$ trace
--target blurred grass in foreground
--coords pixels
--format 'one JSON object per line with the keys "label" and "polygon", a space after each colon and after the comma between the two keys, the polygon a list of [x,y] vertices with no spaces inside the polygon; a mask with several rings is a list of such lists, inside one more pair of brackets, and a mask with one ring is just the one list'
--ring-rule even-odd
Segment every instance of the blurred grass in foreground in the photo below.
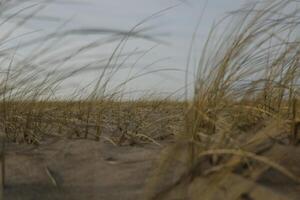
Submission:
{"label": "blurred grass in foreground", "polygon": [[[198,68],[193,100],[189,103],[185,117],[185,131],[177,137],[177,142],[166,150],[158,163],[157,169],[150,179],[147,199],[202,199],[206,200],[215,199],[252,199],[250,195],[254,195],[256,199],[263,199],[267,196],[271,199],[287,199],[274,191],[266,189],[257,182],[263,174],[271,168],[286,176],[295,184],[300,184],[300,177],[284,167],[278,164],[287,152],[285,151],[288,147],[299,143],[300,110],[297,104],[299,100],[300,69],[299,56],[300,49],[299,40],[299,15],[298,2],[290,0],[280,0],[272,1],[266,0],[257,2],[250,2],[240,9],[231,13],[218,23],[214,24],[199,59]],[[262,192],[258,194],[254,188]]]}

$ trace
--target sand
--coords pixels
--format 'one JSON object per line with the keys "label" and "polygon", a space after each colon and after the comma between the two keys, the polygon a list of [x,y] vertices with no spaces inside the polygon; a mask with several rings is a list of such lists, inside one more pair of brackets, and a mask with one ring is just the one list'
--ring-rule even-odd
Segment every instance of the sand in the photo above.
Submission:
{"label": "sand", "polygon": [[96,199],[115,200],[120,199],[124,200],[141,199],[141,197],[146,180],[149,173],[153,167],[153,162],[157,157],[161,147],[152,144],[140,146],[132,146],[116,147],[108,143],[89,140],[76,140],[48,140],[46,144],[41,145],[38,147],[23,145],[11,144],[7,146],[6,165],[6,184],[4,196],[6,200],[57,200],[63,199],[82,200],[87,199],[92,200]]}
{"label": "sand", "polygon": [[[163,146],[160,147],[154,144],[147,144],[131,146],[121,146],[117,147],[108,142],[79,139],[55,139],[54,137],[46,140],[39,146],[34,146],[23,144],[8,144],[6,148],[6,185],[4,195],[4,200],[105,200],[128,200],[143,199],[144,190],[147,179],[155,167],[155,162],[159,157],[162,150],[171,141],[163,141]],[[274,198],[284,200],[300,200],[300,184],[297,184],[275,170],[270,169],[259,178],[258,182],[260,186],[252,191],[245,199],[258,200],[264,200],[262,196],[274,196]],[[300,177],[300,148],[287,145],[282,145],[278,144],[274,147],[285,154],[280,164],[292,171],[296,176]],[[238,184],[248,184],[241,177],[233,174],[232,181]],[[196,178],[191,187],[197,186],[196,191],[201,185],[193,184],[197,182],[206,184],[206,180]],[[230,191],[231,186],[225,190]],[[256,196],[261,198],[252,198]]]}

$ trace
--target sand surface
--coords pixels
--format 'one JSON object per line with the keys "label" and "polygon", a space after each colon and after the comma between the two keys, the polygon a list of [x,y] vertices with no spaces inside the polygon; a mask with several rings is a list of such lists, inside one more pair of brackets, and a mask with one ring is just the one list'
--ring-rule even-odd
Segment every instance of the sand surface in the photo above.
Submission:
{"label": "sand surface", "polygon": [[140,199],[141,197],[147,176],[152,168],[154,159],[157,157],[161,148],[152,144],[140,146],[133,146],[116,147],[109,143],[86,140],[64,140],[50,141],[46,144],[36,147],[25,145],[7,145],[6,168],[6,186],[4,195],[6,200],[50,200],[63,199],[82,200],[87,199],[92,200],[96,199],[113,200],[125,200]]}
{"label": "sand surface", "polygon": [[[160,147],[154,144],[147,144],[131,146],[125,146],[117,147],[107,142],[99,142],[90,140],[76,139],[60,139],[50,138],[38,147],[28,145],[12,144],[8,144],[6,148],[6,186],[4,194],[4,200],[105,200],[128,200],[143,199],[144,186],[150,174],[156,165],[155,162],[165,145],[169,143],[164,140],[164,145]],[[262,200],[263,195],[270,196],[274,195],[274,198],[282,200],[300,200],[300,184],[296,184],[288,178],[274,170],[270,169],[259,178],[258,182],[262,187],[253,190],[250,196],[258,196],[262,198],[245,198],[252,200]],[[277,150],[284,153],[283,159],[280,164],[290,170],[300,178],[300,148],[283,145],[274,145]],[[237,181],[236,185],[248,183],[238,177],[233,176],[232,180]],[[194,181],[202,183],[206,184],[206,180],[201,178]],[[197,191],[202,184],[193,184],[197,186]],[[231,186],[225,190],[230,191]]]}

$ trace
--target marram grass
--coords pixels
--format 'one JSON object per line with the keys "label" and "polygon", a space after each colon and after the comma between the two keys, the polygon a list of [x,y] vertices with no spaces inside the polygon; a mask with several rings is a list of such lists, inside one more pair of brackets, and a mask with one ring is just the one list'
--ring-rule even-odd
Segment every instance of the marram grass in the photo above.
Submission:
{"label": "marram grass", "polygon": [[[283,158],[284,152],[276,151],[276,143],[284,141],[290,145],[299,144],[299,122],[300,110],[298,105],[300,88],[299,38],[297,34],[299,30],[298,2],[289,0],[271,1],[266,0],[257,2],[248,3],[240,9],[231,13],[219,23],[213,26],[199,59],[193,99],[189,102],[185,119],[185,130],[177,138],[177,142],[166,150],[149,180],[146,199],[171,199],[176,197],[184,199],[201,199],[205,200],[218,199],[241,199],[243,195],[248,194],[254,186],[264,190],[256,181],[267,169],[274,168],[298,184],[300,179],[292,172],[276,163]],[[232,183],[234,176],[240,176],[240,182]],[[173,181],[167,178],[165,174],[173,174]],[[222,189],[230,191],[221,197]],[[248,174],[248,185],[243,174]],[[267,151],[271,152],[269,157],[263,155]],[[224,24],[227,29],[220,29]],[[273,192],[273,197],[280,198]],[[173,164],[179,162],[184,163],[180,165]],[[243,173],[236,173],[238,169]],[[199,180],[201,184],[195,184]]]}

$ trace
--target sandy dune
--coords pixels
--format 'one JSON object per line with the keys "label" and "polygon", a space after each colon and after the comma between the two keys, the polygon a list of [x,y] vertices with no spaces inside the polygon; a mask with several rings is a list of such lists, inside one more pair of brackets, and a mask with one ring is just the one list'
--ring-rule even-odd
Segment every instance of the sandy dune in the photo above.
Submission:
{"label": "sandy dune", "polygon": [[61,140],[59,141],[52,141],[47,144],[36,148],[27,146],[15,145],[9,145],[7,148],[7,169],[5,195],[5,199],[18,200],[36,200],[40,199],[44,200],[67,199],[78,200],[87,199],[91,200],[96,199],[114,200],[139,199],[143,189],[148,173],[153,165],[153,161],[158,154],[160,148],[155,145],[145,145],[142,147],[137,146],[115,147],[111,144],[86,140]]}

